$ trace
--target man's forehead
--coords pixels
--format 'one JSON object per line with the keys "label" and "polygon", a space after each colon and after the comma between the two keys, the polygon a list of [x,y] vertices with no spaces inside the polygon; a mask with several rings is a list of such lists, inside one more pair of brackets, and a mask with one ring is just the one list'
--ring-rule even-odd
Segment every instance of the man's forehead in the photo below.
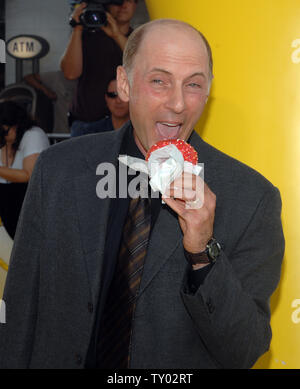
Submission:
{"label": "man's forehead", "polygon": [[195,44],[195,45],[199,44],[201,47],[205,46],[203,40],[198,31],[191,26],[186,24],[173,22],[169,24],[159,24],[151,26],[146,33],[142,42],[142,46],[149,43],[153,42],[157,40],[162,44],[175,40],[174,37],[179,37],[182,39],[176,40],[178,46],[182,48],[181,40],[185,40]]}
{"label": "man's forehead", "polygon": [[175,25],[162,25],[154,26],[147,32],[142,41],[137,54],[136,63],[136,70],[141,66],[146,66],[149,70],[156,67],[166,69],[162,64],[175,63],[181,63],[187,66],[192,65],[200,65],[203,71],[208,63],[208,53],[204,42],[198,31],[189,26]]}
{"label": "man's forehead", "polygon": [[162,25],[152,26],[145,35],[141,43],[138,53],[140,52],[141,56],[148,54],[155,60],[155,56],[168,51],[184,55],[186,54],[192,57],[207,55],[207,50],[204,41],[198,32],[190,26],[180,25],[173,24],[175,25]]}

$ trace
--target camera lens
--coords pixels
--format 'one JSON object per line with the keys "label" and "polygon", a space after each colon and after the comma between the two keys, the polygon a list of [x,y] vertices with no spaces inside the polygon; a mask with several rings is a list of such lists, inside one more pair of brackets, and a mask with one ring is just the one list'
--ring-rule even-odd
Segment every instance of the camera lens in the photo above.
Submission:
{"label": "camera lens", "polygon": [[85,21],[87,25],[96,26],[100,26],[105,24],[106,22],[106,15],[104,12],[98,11],[86,11],[85,14]]}

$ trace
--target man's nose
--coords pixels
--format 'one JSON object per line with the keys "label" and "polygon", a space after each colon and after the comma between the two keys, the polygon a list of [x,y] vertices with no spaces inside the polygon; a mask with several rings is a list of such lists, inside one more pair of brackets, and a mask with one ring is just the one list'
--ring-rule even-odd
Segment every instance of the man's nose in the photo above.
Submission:
{"label": "man's nose", "polygon": [[181,86],[178,85],[173,88],[169,91],[167,103],[166,104],[167,108],[171,109],[172,111],[176,113],[180,113],[184,111],[186,106],[184,93]]}

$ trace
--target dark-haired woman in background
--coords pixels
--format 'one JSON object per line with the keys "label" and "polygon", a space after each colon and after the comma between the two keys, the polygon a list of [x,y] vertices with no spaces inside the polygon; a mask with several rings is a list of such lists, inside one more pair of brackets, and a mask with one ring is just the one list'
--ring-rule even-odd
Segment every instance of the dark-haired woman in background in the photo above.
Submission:
{"label": "dark-haired woman in background", "polygon": [[39,154],[49,146],[48,137],[42,129],[37,127],[24,108],[15,103],[10,101],[0,103],[0,216],[5,227],[10,236],[14,238],[17,222],[27,187],[27,184],[31,176],[34,166]]}

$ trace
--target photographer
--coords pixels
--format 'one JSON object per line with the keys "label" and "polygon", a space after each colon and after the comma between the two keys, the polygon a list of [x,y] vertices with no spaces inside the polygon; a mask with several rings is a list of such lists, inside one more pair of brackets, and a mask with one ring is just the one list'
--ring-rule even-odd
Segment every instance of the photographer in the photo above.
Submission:
{"label": "photographer", "polygon": [[78,136],[94,132],[95,124],[109,113],[107,109],[104,96],[108,82],[115,77],[117,66],[121,65],[122,61],[122,53],[128,38],[132,30],[130,23],[136,9],[137,4],[137,0],[125,0],[121,5],[113,4],[114,1],[107,2],[103,0],[93,0],[93,3],[109,4],[105,6],[108,12],[106,11],[107,23],[96,29],[90,30],[81,24],[81,17],[88,3],[82,3],[76,8],[71,17],[73,28],[72,34],[67,48],[61,61],[61,68],[64,74],[67,79],[78,79],[77,89],[71,111],[71,116],[73,120],[71,128],[71,136]]}

